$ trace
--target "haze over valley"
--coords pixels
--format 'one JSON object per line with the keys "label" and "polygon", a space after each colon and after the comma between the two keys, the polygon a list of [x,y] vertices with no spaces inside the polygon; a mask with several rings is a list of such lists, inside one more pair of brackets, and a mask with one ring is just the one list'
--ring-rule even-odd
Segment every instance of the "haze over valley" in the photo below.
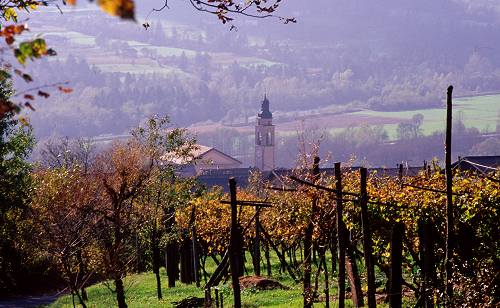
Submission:
{"label": "haze over valley", "polygon": [[[71,138],[126,134],[152,114],[169,115],[174,125],[191,127],[202,143],[218,147],[240,158],[247,164],[252,164],[253,127],[264,93],[269,97],[281,146],[285,148],[296,147],[297,131],[312,131],[322,136],[325,144],[363,125],[380,132],[377,138],[384,142],[401,139],[400,124],[409,122],[417,114],[423,115],[418,136],[428,135],[444,129],[444,100],[446,86],[454,84],[456,96],[480,96],[457,105],[456,114],[467,128],[475,127],[482,134],[497,132],[499,97],[482,95],[500,93],[500,43],[497,38],[500,30],[499,4],[489,1],[385,1],[384,5],[362,1],[295,1],[284,4],[279,15],[296,17],[298,23],[284,25],[276,19],[238,18],[233,29],[208,14],[194,14],[184,1],[170,1],[168,9],[147,15],[157,3],[148,0],[140,4],[137,23],[115,20],[92,7],[63,8],[63,15],[54,7],[38,12],[31,22],[34,29],[46,39],[49,45],[59,52],[58,56],[30,63],[29,68],[39,85],[68,80],[74,92],[69,95],[59,95],[38,103],[29,116],[39,140],[67,136]],[[368,155],[355,147],[348,149],[360,157]],[[294,160],[286,155],[281,164],[288,167]],[[430,159],[435,155],[428,152],[417,159]],[[390,163],[367,157],[368,161],[378,164]],[[148,30],[140,24],[148,22]]]}

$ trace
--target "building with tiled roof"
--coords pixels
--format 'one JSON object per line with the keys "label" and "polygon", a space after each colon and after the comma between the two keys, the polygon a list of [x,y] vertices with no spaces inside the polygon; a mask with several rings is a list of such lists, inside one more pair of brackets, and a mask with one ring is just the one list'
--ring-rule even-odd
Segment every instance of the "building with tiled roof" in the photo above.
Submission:
{"label": "building with tiled roof", "polygon": [[182,157],[172,153],[167,153],[163,155],[162,159],[178,166],[179,173],[183,176],[193,176],[202,174],[205,170],[217,170],[222,169],[227,170],[241,168],[242,162],[212,147],[201,145],[196,145],[188,156],[182,156]]}

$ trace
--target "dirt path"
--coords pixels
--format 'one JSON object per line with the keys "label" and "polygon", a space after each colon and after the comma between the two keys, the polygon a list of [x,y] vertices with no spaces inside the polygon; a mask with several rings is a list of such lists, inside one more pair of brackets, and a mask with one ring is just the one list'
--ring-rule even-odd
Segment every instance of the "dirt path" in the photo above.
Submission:
{"label": "dirt path", "polygon": [[38,307],[42,305],[47,305],[53,302],[57,299],[58,295],[47,295],[45,296],[32,296],[20,298],[6,300],[0,299],[0,308],[11,308]]}

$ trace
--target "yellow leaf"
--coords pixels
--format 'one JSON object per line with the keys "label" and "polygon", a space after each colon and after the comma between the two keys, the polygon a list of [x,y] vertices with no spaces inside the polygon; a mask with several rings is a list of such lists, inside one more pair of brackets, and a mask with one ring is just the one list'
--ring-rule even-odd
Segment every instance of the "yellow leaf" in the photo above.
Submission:
{"label": "yellow leaf", "polygon": [[21,116],[17,119],[24,125],[29,125],[29,122],[27,118]]}
{"label": "yellow leaf", "polygon": [[4,17],[6,21],[8,21],[12,18],[16,23],[17,19],[17,14],[13,8],[6,8],[4,12]]}
{"label": "yellow leaf", "polygon": [[113,16],[118,16],[124,19],[134,19],[134,14],[135,6],[133,0],[98,0],[98,3],[102,10]]}

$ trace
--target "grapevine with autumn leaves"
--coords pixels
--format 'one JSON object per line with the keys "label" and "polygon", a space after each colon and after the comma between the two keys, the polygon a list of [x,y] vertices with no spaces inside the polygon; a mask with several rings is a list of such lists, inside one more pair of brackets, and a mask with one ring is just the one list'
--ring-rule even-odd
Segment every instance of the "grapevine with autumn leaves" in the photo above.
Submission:
{"label": "grapevine with autumn leaves", "polygon": [[[376,266],[381,273],[389,276],[391,230],[394,224],[402,222],[405,231],[403,245],[404,286],[418,297],[422,281],[421,276],[422,266],[420,258],[421,242],[420,227],[425,221],[433,226],[434,251],[436,271],[434,297],[438,299],[442,296],[445,237],[446,196],[437,192],[420,190],[410,186],[427,187],[442,191],[445,186],[445,176],[437,169],[434,173],[422,172],[418,175],[401,179],[371,174],[368,181],[369,209],[372,233],[373,251]],[[498,234],[500,218],[500,185],[487,178],[464,173],[456,173],[454,179],[454,196],[455,215],[457,223],[455,232],[457,245],[454,257],[455,275],[457,294],[455,300],[458,305],[473,300],[477,303],[492,304],[498,287],[498,269],[500,253]],[[274,207],[262,209],[260,218],[262,226],[272,238],[273,243],[285,251],[300,251],[305,229],[311,214],[311,201],[313,197],[318,198],[316,216],[311,218],[314,223],[314,247],[324,247],[336,241],[335,200],[333,195],[308,188],[298,186],[295,191],[260,190],[259,194],[252,188],[238,190],[238,200],[268,200]],[[214,191],[195,198],[184,208],[177,212],[177,223],[181,231],[189,229],[189,214],[194,206],[196,210],[195,223],[199,238],[208,254],[223,254],[229,245],[230,207],[218,201],[230,199],[220,191]],[[357,252],[360,258],[362,233],[359,202],[344,202],[344,219]],[[252,218],[255,213],[253,208],[243,207],[238,217],[242,226],[251,226],[245,234],[246,249],[251,250],[255,227]],[[359,172],[347,170],[343,175],[344,191],[359,192]],[[323,173],[319,183],[334,188],[335,178]],[[378,281],[382,289],[385,281]],[[299,261],[296,272],[301,270]],[[308,177],[307,173],[302,172],[303,177]],[[263,187],[270,183],[262,183]]]}

